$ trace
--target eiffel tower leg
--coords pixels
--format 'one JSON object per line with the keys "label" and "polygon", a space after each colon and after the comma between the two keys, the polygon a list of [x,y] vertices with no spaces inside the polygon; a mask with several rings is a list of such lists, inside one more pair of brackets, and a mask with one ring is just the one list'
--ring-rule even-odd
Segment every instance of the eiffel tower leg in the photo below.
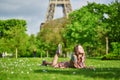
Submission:
{"label": "eiffel tower leg", "polygon": [[46,17],[46,22],[52,20],[53,20],[54,16],[55,8],[57,5],[62,5],[63,9],[64,16],[68,17],[68,15],[72,10],[71,3],[70,5],[70,0],[50,0],[48,10]]}
{"label": "eiffel tower leg", "polygon": [[64,5],[63,10],[64,16],[67,16],[66,5],[64,3],[63,7]]}
{"label": "eiffel tower leg", "polygon": [[70,4],[64,4],[64,12],[63,12],[66,17],[68,17],[68,15],[72,10],[72,8]]}
{"label": "eiffel tower leg", "polygon": [[54,4],[50,4],[48,10],[48,12],[46,18],[47,20],[45,21],[49,21],[52,20],[54,16],[55,8],[56,5]]}

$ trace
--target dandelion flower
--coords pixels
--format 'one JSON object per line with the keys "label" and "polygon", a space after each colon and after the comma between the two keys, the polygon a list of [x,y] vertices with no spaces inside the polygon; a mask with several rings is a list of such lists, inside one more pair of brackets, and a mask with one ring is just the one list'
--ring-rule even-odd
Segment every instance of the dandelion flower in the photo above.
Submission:
{"label": "dandelion flower", "polygon": [[73,74],[76,74],[76,72],[73,72]]}
{"label": "dandelion flower", "polygon": [[22,70],[21,73],[24,73]]}
{"label": "dandelion flower", "polygon": [[43,70],[43,72],[48,72],[45,70]]}
{"label": "dandelion flower", "polygon": [[29,72],[26,73],[29,74]]}
{"label": "dandelion flower", "polygon": [[13,72],[12,70],[11,74],[15,73]]}

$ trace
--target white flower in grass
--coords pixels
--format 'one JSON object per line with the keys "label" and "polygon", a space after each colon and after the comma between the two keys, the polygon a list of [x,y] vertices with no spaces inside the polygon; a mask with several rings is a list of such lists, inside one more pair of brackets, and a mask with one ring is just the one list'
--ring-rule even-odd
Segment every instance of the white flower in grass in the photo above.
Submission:
{"label": "white flower in grass", "polygon": [[48,72],[45,70],[43,70],[43,72]]}
{"label": "white flower in grass", "polygon": [[5,71],[8,72],[8,70]]}
{"label": "white flower in grass", "polygon": [[41,66],[43,64],[38,64],[36,65]]}
{"label": "white flower in grass", "polygon": [[14,64],[17,64],[17,62],[14,62]]}
{"label": "white flower in grass", "polygon": [[29,67],[31,65],[28,64],[27,66]]}
{"label": "white flower in grass", "polygon": [[15,73],[13,72],[12,70],[11,74]]}
{"label": "white flower in grass", "polygon": [[93,67],[93,71],[96,71],[95,67],[94,69]]}
{"label": "white flower in grass", "polygon": [[110,68],[107,69],[110,70]]}
{"label": "white flower in grass", "polygon": [[29,72],[26,73],[29,74]]}
{"label": "white flower in grass", "polygon": [[24,73],[22,70],[21,73]]}
{"label": "white flower in grass", "polygon": [[73,72],[73,74],[76,74],[76,72]]}
{"label": "white flower in grass", "polygon": [[30,68],[30,71],[32,71],[32,68]]}
{"label": "white flower in grass", "polygon": [[19,62],[20,62],[24,61],[20,59]]}

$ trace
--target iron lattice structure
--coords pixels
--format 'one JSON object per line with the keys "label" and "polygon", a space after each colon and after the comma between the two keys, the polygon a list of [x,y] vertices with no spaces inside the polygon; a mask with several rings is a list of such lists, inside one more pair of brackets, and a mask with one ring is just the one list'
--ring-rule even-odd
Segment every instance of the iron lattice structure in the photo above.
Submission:
{"label": "iron lattice structure", "polygon": [[70,1],[71,0],[49,0],[49,4],[48,11],[46,17],[46,22],[52,20],[53,20],[56,6],[62,6],[63,10],[63,13],[65,17],[68,17],[68,14],[72,11],[72,7]]}

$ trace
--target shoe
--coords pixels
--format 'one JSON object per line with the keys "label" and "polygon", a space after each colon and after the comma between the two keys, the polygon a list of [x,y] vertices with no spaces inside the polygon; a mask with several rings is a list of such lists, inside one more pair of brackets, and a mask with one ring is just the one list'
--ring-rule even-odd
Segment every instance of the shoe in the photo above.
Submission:
{"label": "shoe", "polygon": [[62,45],[60,44],[59,43],[58,48],[56,52],[59,56],[60,55],[62,51]]}
{"label": "shoe", "polygon": [[42,64],[43,66],[47,66],[47,62],[44,60],[43,59]]}

